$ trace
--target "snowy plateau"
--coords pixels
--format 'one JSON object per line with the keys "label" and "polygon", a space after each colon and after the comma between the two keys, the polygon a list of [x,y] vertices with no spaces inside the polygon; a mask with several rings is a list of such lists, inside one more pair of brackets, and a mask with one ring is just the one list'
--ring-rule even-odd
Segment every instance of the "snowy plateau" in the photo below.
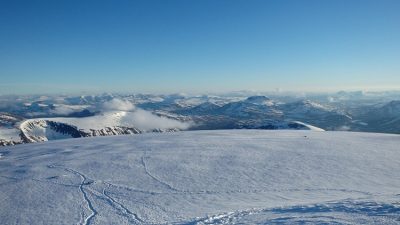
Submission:
{"label": "snowy plateau", "polygon": [[151,133],[129,136],[110,136],[61,140],[4,147],[0,148],[0,224],[400,224],[400,135],[391,134],[363,133],[339,131],[275,130],[215,130],[211,131],[184,131],[169,133]]}

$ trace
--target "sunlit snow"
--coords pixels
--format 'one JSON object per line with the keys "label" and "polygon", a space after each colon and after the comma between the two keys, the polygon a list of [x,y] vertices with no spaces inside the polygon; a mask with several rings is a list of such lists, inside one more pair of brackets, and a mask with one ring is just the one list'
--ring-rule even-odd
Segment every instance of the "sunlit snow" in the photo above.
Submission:
{"label": "sunlit snow", "polygon": [[400,224],[400,135],[341,132],[236,130],[215,131],[191,131],[172,133],[73,139],[1,148],[0,164],[0,224],[291,224],[317,223],[344,224]]}

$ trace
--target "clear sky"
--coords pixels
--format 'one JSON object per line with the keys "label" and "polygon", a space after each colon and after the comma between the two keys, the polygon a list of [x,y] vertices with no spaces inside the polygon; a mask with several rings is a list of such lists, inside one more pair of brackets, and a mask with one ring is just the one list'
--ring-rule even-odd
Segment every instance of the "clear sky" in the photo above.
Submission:
{"label": "clear sky", "polygon": [[400,89],[400,0],[394,0],[292,0],[225,0],[157,0],[130,1],[38,0],[0,0],[0,92],[13,94],[43,92],[105,91],[158,92],[214,92],[238,90],[273,90],[277,88],[284,90],[316,91],[350,89]]}

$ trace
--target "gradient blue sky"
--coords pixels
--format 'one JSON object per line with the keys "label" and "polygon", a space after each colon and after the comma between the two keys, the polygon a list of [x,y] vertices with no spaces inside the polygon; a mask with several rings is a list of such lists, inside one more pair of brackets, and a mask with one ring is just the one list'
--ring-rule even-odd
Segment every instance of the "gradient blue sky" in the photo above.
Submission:
{"label": "gradient blue sky", "polygon": [[317,91],[349,89],[400,89],[400,0],[374,0],[336,0],[332,1],[318,0],[278,0],[274,1],[236,0],[184,0],[178,1],[168,0],[118,1],[48,0],[0,0],[0,93],[74,92],[79,91],[182,92],[216,92],[238,90],[252,90],[265,91],[279,89],[293,91]]}

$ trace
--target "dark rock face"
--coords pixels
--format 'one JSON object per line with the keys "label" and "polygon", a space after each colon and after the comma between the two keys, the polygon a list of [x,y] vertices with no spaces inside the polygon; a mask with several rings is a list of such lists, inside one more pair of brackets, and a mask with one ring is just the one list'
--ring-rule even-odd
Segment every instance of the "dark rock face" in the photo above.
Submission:
{"label": "dark rock face", "polygon": [[[134,127],[117,126],[105,127],[101,129],[97,129],[83,130],[75,126],[64,123],[56,122],[48,120],[29,120],[24,123],[21,127],[21,142],[13,142],[2,140],[0,140],[0,145],[11,145],[23,143],[43,142],[44,141],[60,139],[100,136],[125,135],[130,135],[143,133],[144,132]],[[178,131],[178,129],[155,129],[149,132],[173,132]]]}
{"label": "dark rock face", "polygon": [[68,117],[86,117],[93,116],[96,114],[86,109],[85,109],[79,112],[75,112],[68,115]]}
{"label": "dark rock face", "polygon": [[48,125],[55,131],[63,134],[67,134],[74,138],[85,137],[86,135],[85,133],[79,130],[78,129],[76,126],[68,125],[69,124],[60,123],[52,121],[47,121]]}
{"label": "dark rock face", "polygon": [[120,135],[139,134],[143,132],[138,129],[133,127],[114,126],[112,127],[108,127],[98,130],[94,129],[90,129],[90,132],[84,132],[86,136],[86,137],[93,136],[101,136]]}
{"label": "dark rock face", "polygon": [[20,144],[24,143],[22,141],[18,141],[6,140],[0,139],[0,146],[11,146],[19,144]]}

